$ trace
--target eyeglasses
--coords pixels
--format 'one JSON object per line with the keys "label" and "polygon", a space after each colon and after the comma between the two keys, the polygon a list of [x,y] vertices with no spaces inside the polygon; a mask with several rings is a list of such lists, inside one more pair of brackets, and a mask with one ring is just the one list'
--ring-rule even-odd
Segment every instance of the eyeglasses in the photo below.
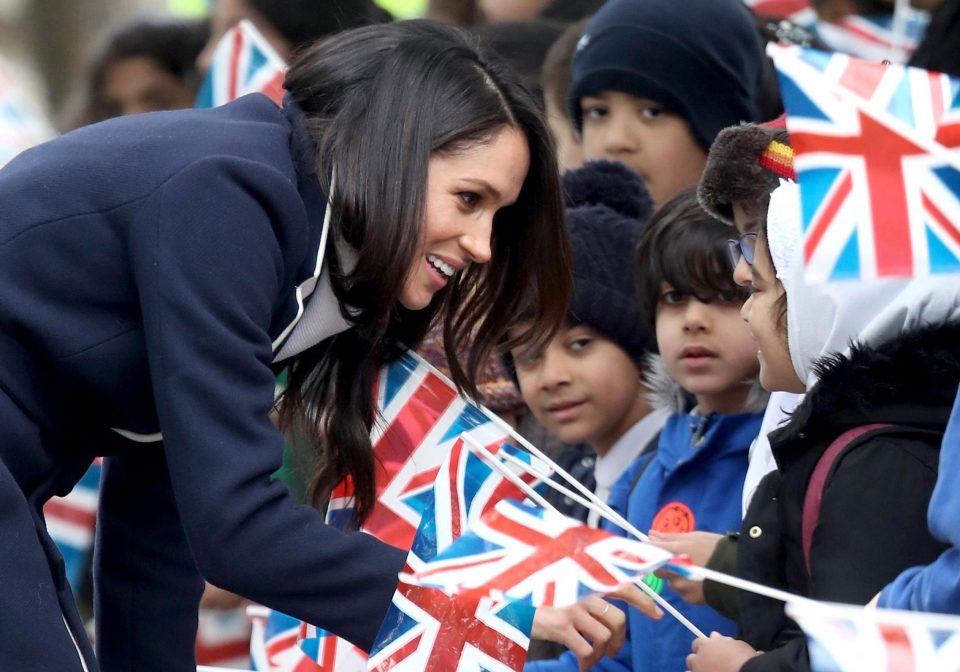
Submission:
{"label": "eyeglasses", "polygon": [[731,239],[727,240],[729,258],[733,268],[736,268],[742,256],[748,265],[752,265],[754,261],[757,237],[757,232],[749,232],[740,235],[738,239]]}

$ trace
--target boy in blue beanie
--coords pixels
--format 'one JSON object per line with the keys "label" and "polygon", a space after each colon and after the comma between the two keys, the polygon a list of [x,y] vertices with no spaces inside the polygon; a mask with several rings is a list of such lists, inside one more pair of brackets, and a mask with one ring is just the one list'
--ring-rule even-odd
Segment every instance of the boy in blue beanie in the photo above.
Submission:
{"label": "boy in blue beanie", "polygon": [[741,0],[608,0],[588,23],[575,51],[569,101],[572,120],[582,135],[585,158],[622,161],[644,178],[655,203],[662,204],[685,188],[697,184],[706,161],[707,151],[720,129],[744,121],[759,121],[758,103],[763,79],[763,47],[752,16]]}

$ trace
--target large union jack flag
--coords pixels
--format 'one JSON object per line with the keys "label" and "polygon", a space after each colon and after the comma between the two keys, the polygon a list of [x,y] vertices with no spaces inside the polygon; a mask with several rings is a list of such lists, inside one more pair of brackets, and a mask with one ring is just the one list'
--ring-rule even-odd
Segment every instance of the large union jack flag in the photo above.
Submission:
{"label": "large union jack flag", "polygon": [[811,664],[813,672],[960,672],[960,617],[887,610],[869,610],[859,607],[805,601],[788,604],[787,612],[803,628],[808,640]]}
{"label": "large union jack flag", "polygon": [[[480,596],[454,598],[434,588],[408,585],[401,581],[371,653],[369,669],[379,671],[437,672],[454,669],[499,672],[520,671],[525,660],[534,611],[525,605],[493,602]],[[462,439],[455,442],[438,473],[408,558],[407,571],[415,571],[431,561],[444,546],[454,541],[505,497],[523,498],[523,492],[468,449]],[[531,457],[507,443],[487,447],[492,454],[504,452],[530,464]],[[543,464],[534,464],[538,472],[549,473]],[[533,486],[534,480],[525,473],[522,479]]]}
{"label": "large union jack flag", "polygon": [[577,521],[558,513],[504,499],[471,526],[471,530],[412,575],[402,577],[413,584],[438,587],[449,593],[519,602],[536,606],[567,606],[590,594],[610,592],[623,585],[640,580],[644,575],[660,567],[673,557],[670,553],[652,545],[588,527]]}
{"label": "large union jack flag", "polygon": [[807,279],[812,282],[849,279],[922,276],[960,272],[960,81],[945,75],[914,68],[873,63],[847,56],[794,47],[770,47],[778,70],[801,193],[803,229],[803,248]]}
{"label": "large union jack flag", "polygon": [[283,60],[249,21],[244,20],[227,32],[218,44],[212,63],[198,95],[195,108],[209,108],[219,106],[250,93],[262,93],[278,104],[282,103],[284,91],[282,86],[286,64]]}
{"label": "large union jack flag", "polygon": [[[472,510],[485,510],[481,503],[518,495],[516,490],[508,489],[497,479],[489,478],[492,472],[462,446],[461,435],[467,434],[495,453],[512,434],[507,425],[484,409],[459,396],[452,383],[415,353],[408,352],[380,371],[374,391],[377,408],[377,419],[371,435],[377,460],[376,485],[377,503],[361,529],[397,547],[410,549],[416,536],[420,548],[411,555],[413,561],[425,554],[432,558],[437,544],[447,544],[467,526],[465,517]],[[321,630],[306,626],[300,641],[300,648],[330,671],[349,672],[366,668],[366,657],[360,665],[355,647]],[[335,487],[328,509],[327,523],[343,528],[351,526],[354,512],[353,486],[349,479]],[[444,508],[443,524],[437,525],[433,509],[435,504]],[[332,657],[331,651],[337,652],[337,667],[331,667],[323,661]],[[422,524],[424,532],[417,538],[417,530]]]}

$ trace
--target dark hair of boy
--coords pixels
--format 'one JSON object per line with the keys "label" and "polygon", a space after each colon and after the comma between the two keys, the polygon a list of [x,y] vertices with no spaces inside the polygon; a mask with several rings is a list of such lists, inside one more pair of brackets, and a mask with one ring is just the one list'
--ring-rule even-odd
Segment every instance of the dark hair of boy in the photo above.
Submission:
{"label": "dark hair of boy", "polygon": [[733,282],[726,242],[732,237],[730,228],[706,212],[698,203],[695,186],[682,191],[659,209],[649,223],[636,249],[635,262],[636,291],[640,310],[649,325],[655,325],[657,308],[661,294],[661,283],[665,282],[682,295],[695,297],[706,304],[714,300],[728,300],[735,297],[746,299],[749,291]]}
{"label": "dark hair of boy", "polygon": [[541,80],[541,86],[545,97],[549,97],[553,106],[569,119],[569,102],[568,97],[572,79],[572,62],[577,43],[589,19],[585,18],[567,26],[550,47],[543,62]]}
{"label": "dark hair of boy", "polygon": [[477,26],[474,31],[481,45],[507,63],[520,78],[521,82],[534,96],[542,104],[544,92],[541,86],[541,72],[547,53],[564,29],[564,24],[543,19],[534,19],[525,21],[499,22],[487,23]]}

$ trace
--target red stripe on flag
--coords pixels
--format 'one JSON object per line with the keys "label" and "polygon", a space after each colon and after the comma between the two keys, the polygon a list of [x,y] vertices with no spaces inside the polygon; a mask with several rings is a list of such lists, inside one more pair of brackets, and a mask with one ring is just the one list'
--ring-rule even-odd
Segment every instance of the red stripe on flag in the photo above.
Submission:
{"label": "red stripe on flag", "polygon": [[48,500],[43,507],[45,517],[58,519],[84,527],[91,529],[95,527],[96,517],[96,510],[90,511],[77,508],[66,503],[60,498]]}
{"label": "red stripe on flag", "polygon": [[236,29],[234,33],[233,47],[230,60],[228,94],[228,100],[235,100],[238,98],[239,86],[239,62],[243,49],[243,35],[241,30]]}
{"label": "red stripe on flag", "polygon": [[422,633],[379,663],[375,669],[378,670],[389,670],[396,666],[418,650],[423,636]]}
{"label": "red stripe on flag", "polygon": [[283,85],[285,74],[284,72],[278,72],[260,91],[280,106],[282,103],[285,92]]}
{"label": "red stripe on flag", "polygon": [[804,256],[805,262],[809,263],[813,253],[819,245],[822,237],[829,228],[840,207],[849,195],[852,189],[852,176],[849,170],[845,170],[843,177],[833,190],[824,200],[824,205],[816,217],[807,236],[804,246]]}
{"label": "red stripe on flag", "polygon": [[925,192],[921,197],[923,206],[934,220],[938,223],[941,228],[951,239],[956,245],[960,246],[960,231],[958,231],[956,223],[950,221],[929,197]]}
{"label": "red stripe on flag", "polygon": [[868,101],[873,95],[886,72],[886,66],[878,63],[851,58],[838,83]]}
{"label": "red stripe on flag", "polygon": [[896,625],[880,624],[879,628],[884,642],[887,655],[887,672],[916,672],[916,663],[910,640],[903,626]]}

